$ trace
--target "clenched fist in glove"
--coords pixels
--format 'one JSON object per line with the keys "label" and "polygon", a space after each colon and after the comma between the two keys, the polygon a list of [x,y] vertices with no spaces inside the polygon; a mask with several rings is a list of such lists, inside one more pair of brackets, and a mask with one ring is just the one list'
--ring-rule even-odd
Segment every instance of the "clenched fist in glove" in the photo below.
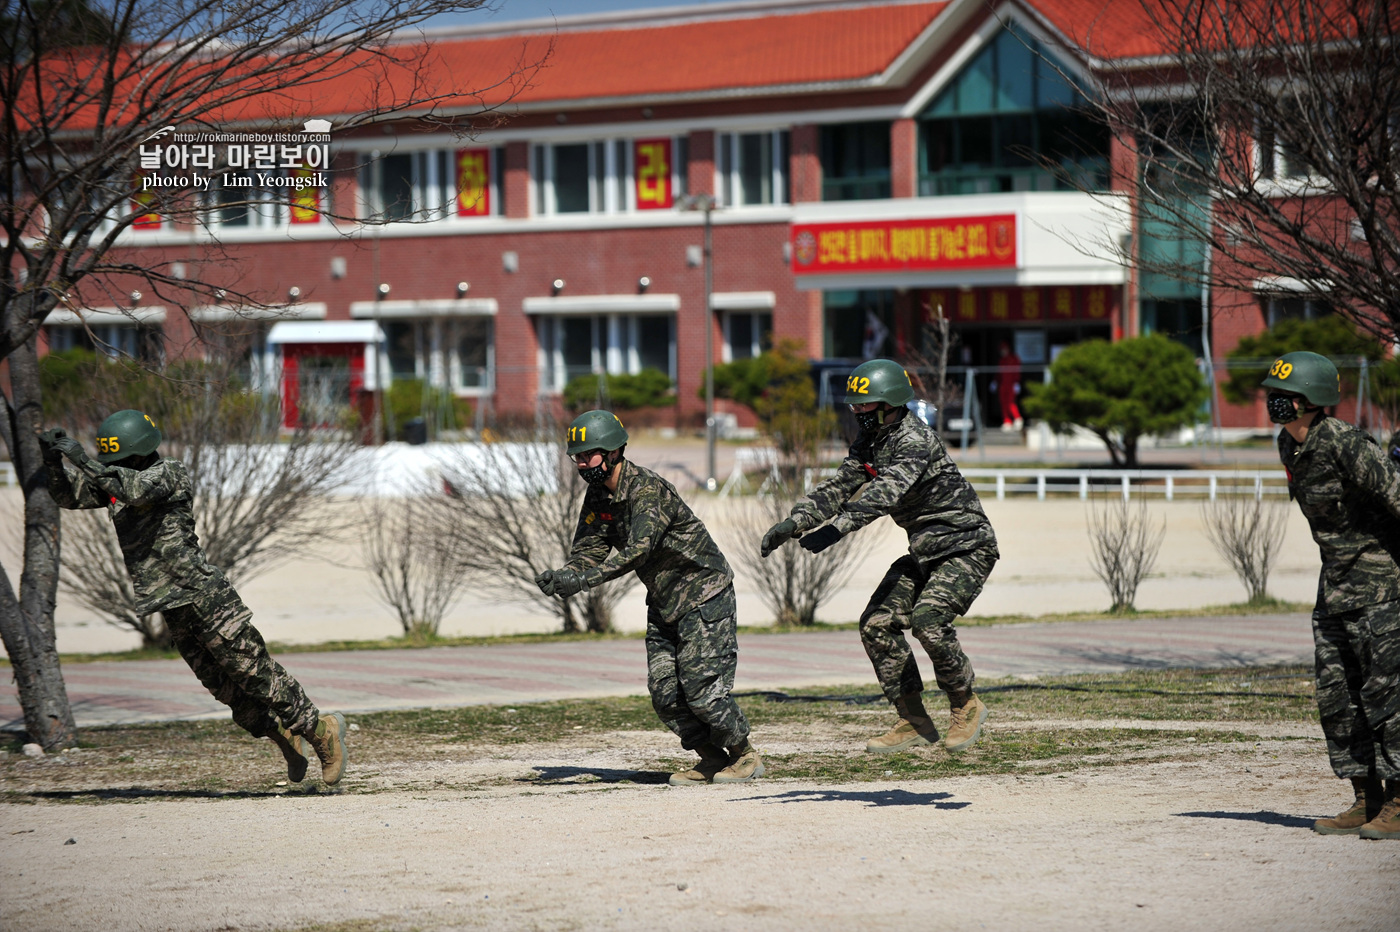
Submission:
{"label": "clenched fist in glove", "polygon": [[574,570],[566,569],[546,570],[534,578],[537,585],[545,595],[553,595],[567,598],[581,591],[585,588],[582,574]]}
{"label": "clenched fist in glove", "polygon": [[766,532],[761,542],[760,556],[765,558],[784,543],[798,535],[795,522],[790,518],[777,523]]}
{"label": "clenched fist in glove", "polygon": [[38,434],[43,461],[48,468],[62,467],[63,454],[55,447],[58,440],[66,437],[65,432],[57,427]]}
{"label": "clenched fist in glove", "polygon": [[799,543],[803,548],[812,553],[819,553],[831,546],[842,538],[842,532],[833,526],[828,524],[809,533],[801,539]]}

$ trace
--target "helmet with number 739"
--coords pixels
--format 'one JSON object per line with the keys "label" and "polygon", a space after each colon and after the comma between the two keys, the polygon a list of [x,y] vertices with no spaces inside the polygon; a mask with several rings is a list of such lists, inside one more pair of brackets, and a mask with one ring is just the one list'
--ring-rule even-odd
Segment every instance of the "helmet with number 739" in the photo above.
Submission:
{"label": "helmet with number 739", "polygon": [[1313,406],[1324,407],[1336,405],[1341,399],[1339,372],[1336,367],[1328,358],[1316,353],[1305,351],[1296,351],[1282,355],[1273,363],[1261,385],[1266,388],[1300,394]]}
{"label": "helmet with number 739", "polygon": [[98,427],[96,441],[99,462],[106,464],[116,462],[132,456],[145,456],[155,451],[162,439],[161,433],[150,416],[136,410],[128,409],[110,414]]}
{"label": "helmet with number 739", "polygon": [[905,369],[899,363],[886,359],[874,359],[861,364],[852,371],[847,380],[844,400],[846,404],[859,404],[882,401],[896,407],[908,404],[915,396],[911,381]]}

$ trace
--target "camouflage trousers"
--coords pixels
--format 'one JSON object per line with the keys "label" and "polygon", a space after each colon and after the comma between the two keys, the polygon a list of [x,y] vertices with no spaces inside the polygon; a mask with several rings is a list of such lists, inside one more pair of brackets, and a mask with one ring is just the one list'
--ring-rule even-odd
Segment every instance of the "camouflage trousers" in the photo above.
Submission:
{"label": "camouflage trousers", "polygon": [[195,604],[165,609],[163,615],[177,649],[203,685],[214,697],[231,708],[234,722],[256,737],[265,737],[277,729],[279,722],[295,734],[309,734],[315,727],[320,714],[296,679],[269,655],[262,636],[250,622],[251,613],[231,587],[205,597]]}
{"label": "camouflage trousers", "polygon": [[1354,611],[1328,614],[1319,610],[1312,615],[1316,655],[1316,690],[1322,726],[1333,771],[1341,778],[1364,777],[1373,766],[1379,778],[1390,780],[1400,779],[1400,601],[1387,601]]}
{"label": "camouflage trousers", "polygon": [[693,750],[706,742],[725,749],[743,745],[749,734],[749,724],[731,695],[737,664],[736,605],[733,586],[692,610],[673,624],[664,623],[655,609],[649,609],[646,642],[648,666],[648,687],[653,706],[661,721],[680,738],[684,748]]}
{"label": "camouflage trousers", "polygon": [[972,690],[975,676],[970,662],[962,650],[952,621],[966,611],[979,594],[996,561],[995,551],[976,550],[925,563],[909,554],[893,562],[860,618],[861,639],[886,697],[892,701],[906,694],[923,692],[923,683],[916,660],[902,632],[910,628],[931,658],[938,687],[947,694],[961,694]]}

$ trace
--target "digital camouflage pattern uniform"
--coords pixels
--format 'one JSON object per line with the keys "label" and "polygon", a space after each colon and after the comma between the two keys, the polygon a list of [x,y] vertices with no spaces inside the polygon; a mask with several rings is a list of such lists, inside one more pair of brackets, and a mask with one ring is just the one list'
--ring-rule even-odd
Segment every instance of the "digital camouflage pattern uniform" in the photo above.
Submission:
{"label": "digital camouflage pattern uniform", "polygon": [[655,710],[663,723],[678,736],[686,749],[694,750],[707,743],[720,748],[742,747],[749,736],[749,724],[731,695],[737,665],[736,608],[732,569],[704,526],[666,479],[625,459],[620,464],[615,494],[599,483],[588,487],[566,568],[581,572],[587,589],[635,571],[647,590],[647,625],[648,687]]}
{"label": "digital camouflage pattern uniform", "polygon": [[294,735],[314,732],[319,714],[298,682],[268,654],[260,633],[250,623],[251,614],[222,571],[208,563],[197,538],[192,508],[193,487],[183,463],[161,458],[143,471],[92,461],[72,470],[59,466],[49,468],[48,486],[57,504],[66,509],[108,509],[137,598],[136,611],[142,615],[161,611],[178,650],[209,692],[232,709],[234,721],[256,737],[266,737],[277,729],[277,718]]}
{"label": "digital camouflage pattern uniform", "polygon": [[1290,496],[1296,498],[1320,549],[1322,564],[1317,599],[1312,619],[1316,651],[1316,691],[1331,764],[1339,778],[1366,777],[1373,764],[1380,779],[1400,779],[1400,473],[1366,432],[1321,413],[1300,445],[1286,430],[1279,434],[1280,457],[1288,473]]}
{"label": "digital camouflage pattern uniform", "polygon": [[924,686],[916,662],[902,632],[910,627],[931,658],[939,688],[953,697],[972,692],[975,672],[959,644],[953,622],[975,601],[999,556],[995,535],[975,492],[948,456],[943,442],[924,421],[908,414],[872,438],[862,432],[833,478],[817,486],[791,510],[799,533],[829,522],[845,536],[888,514],[909,536],[909,554],[893,562],[860,618],[861,637],[884,693],[893,702],[901,696],[920,693]]}

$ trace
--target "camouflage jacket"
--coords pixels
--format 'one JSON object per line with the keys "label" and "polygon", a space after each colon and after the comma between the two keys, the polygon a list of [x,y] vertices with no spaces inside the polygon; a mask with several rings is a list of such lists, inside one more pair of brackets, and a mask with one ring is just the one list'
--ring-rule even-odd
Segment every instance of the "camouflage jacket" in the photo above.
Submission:
{"label": "camouflage jacket", "polygon": [[1280,432],[1278,442],[1281,461],[1287,470],[1291,497],[1296,498],[1319,547],[1323,564],[1319,586],[1319,604],[1329,612],[1344,612],[1400,598],[1400,473],[1368,434],[1346,423],[1322,414],[1310,427],[1302,445],[1285,430]]}
{"label": "camouflage jacket", "polygon": [[733,571],[705,527],[667,480],[647,469],[623,459],[615,494],[603,487],[589,485],[566,567],[582,572],[588,588],[635,571],[648,591],[647,604],[658,612],[664,622],[673,623],[708,600],[725,592],[733,581]]}
{"label": "camouflage jacket", "polygon": [[84,467],[49,469],[49,490],[60,507],[71,509],[107,508],[137,597],[136,612],[143,615],[188,604],[230,585],[222,572],[208,563],[196,535],[192,506],[193,487],[183,463],[162,458],[143,471],[89,461]]}
{"label": "camouflage jacket", "polygon": [[996,538],[976,493],[948,456],[944,444],[931,427],[917,417],[906,413],[888,432],[871,439],[862,433],[842,462],[835,477],[817,486],[794,506],[791,514],[799,531],[808,531],[828,520],[845,536],[887,514],[908,533],[911,553],[922,560],[935,560],[977,549],[989,548],[997,556]]}

